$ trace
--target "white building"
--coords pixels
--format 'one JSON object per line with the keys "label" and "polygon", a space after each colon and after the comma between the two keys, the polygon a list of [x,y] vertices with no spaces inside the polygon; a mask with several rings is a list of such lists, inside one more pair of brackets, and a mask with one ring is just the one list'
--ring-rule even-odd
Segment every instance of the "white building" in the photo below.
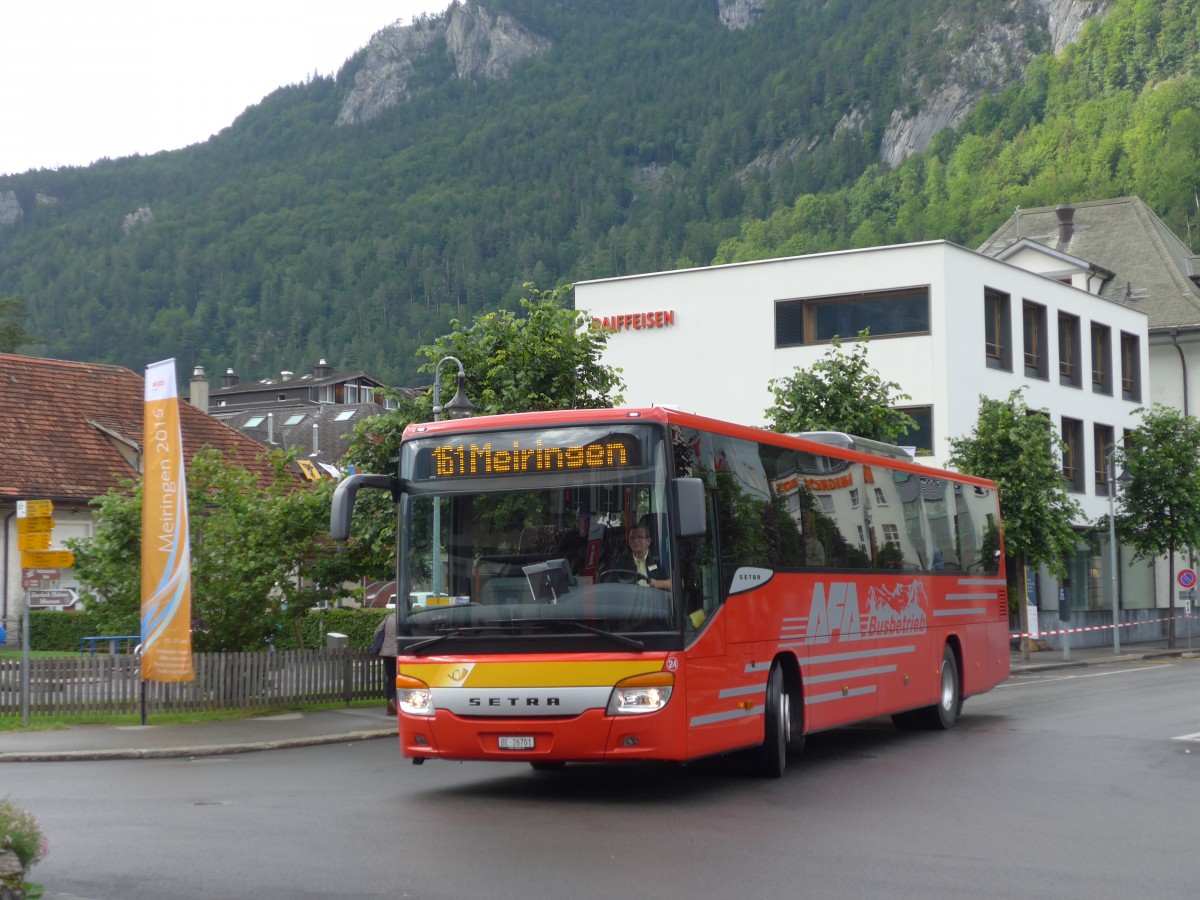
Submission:
{"label": "white building", "polygon": [[[976,424],[980,394],[1001,400],[1022,386],[1029,407],[1045,411],[1067,442],[1064,472],[1084,512],[1079,549],[1062,584],[1043,573],[1029,581],[1040,609],[1057,612],[1063,586],[1076,621],[1111,619],[1112,593],[1107,540],[1087,527],[1109,513],[1106,451],[1141,422],[1134,412],[1149,401],[1148,325],[1145,311],[1094,292],[1114,274],[1059,250],[1024,246],[1025,258],[1003,261],[942,240],[588,281],[576,284],[576,306],[612,332],[604,362],[622,370],[630,405],[662,404],[751,425],[765,425],[765,410],[774,403],[769,384],[817,361],[829,351],[831,336],[852,340],[862,328],[871,327],[868,363],[884,380],[897,383],[910,398],[902,407],[921,424],[920,434],[907,437],[932,464],[943,465],[950,449],[948,439],[968,434]],[[1120,602],[1132,619],[1156,605],[1148,568],[1121,566]]]}

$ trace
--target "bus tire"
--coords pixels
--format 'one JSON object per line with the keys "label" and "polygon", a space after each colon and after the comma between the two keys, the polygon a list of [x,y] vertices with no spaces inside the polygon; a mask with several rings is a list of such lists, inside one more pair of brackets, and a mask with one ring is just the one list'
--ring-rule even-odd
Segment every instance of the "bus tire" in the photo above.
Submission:
{"label": "bus tire", "polygon": [[930,706],[895,714],[891,718],[896,727],[903,730],[921,729],[932,730],[948,730],[953,727],[962,708],[964,700],[959,682],[957,661],[953,649],[947,644],[944,648],[942,664],[939,673],[939,697],[938,702]]}
{"label": "bus tire", "polygon": [[782,667],[777,663],[771,667],[767,683],[763,745],[755,750],[753,762],[754,774],[764,778],[781,778],[786,768],[788,737],[790,733],[790,696],[785,688]]}
{"label": "bus tire", "polygon": [[944,647],[942,666],[939,673],[940,683],[938,702],[924,710],[924,725],[931,730],[948,730],[955,725],[962,703],[962,699],[957,662],[953,649],[949,644]]}

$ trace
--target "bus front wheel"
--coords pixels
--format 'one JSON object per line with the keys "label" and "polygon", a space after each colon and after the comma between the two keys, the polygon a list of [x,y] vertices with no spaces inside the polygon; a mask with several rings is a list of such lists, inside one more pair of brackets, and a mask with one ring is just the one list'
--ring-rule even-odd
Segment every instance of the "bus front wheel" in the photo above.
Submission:
{"label": "bus front wheel", "polygon": [[782,667],[777,663],[772,666],[767,682],[765,716],[765,730],[763,744],[755,750],[753,766],[756,775],[766,778],[781,778],[786,768],[788,738],[791,731],[790,696],[785,688]]}

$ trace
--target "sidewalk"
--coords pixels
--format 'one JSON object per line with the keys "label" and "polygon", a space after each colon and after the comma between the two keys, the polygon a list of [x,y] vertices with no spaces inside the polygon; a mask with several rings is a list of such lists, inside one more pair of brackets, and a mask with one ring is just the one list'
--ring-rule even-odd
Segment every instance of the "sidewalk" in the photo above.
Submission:
{"label": "sidewalk", "polygon": [[1186,636],[1177,638],[1173,649],[1168,649],[1166,639],[1129,644],[1122,642],[1120,654],[1115,654],[1112,645],[1093,647],[1072,647],[1066,652],[1062,649],[1031,651],[1028,662],[1023,661],[1019,650],[1013,649],[1011,655],[1012,674],[1041,671],[1052,669],[1161,658],[1200,657],[1200,638],[1194,641],[1193,648],[1189,648]]}
{"label": "sidewalk", "polygon": [[397,719],[386,714],[382,700],[377,707],[349,708],[270,714],[254,718],[190,724],[153,725],[153,716],[147,726],[86,725],[56,730],[18,732],[0,731],[0,762],[106,760],[211,756],[397,736]]}
{"label": "sidewalk", "polygon": [[[247,719],[179,725],[157,725],[137,726],[111,726],[89,725],[56,730],[21,732],[0,732],[0,762],[14,762],[134,759],[211,756],[380,738],[397,737],[397,720],[386,714],[382,701],[377,707],[336,709],[272,714]],[[1114,654],[1112,646],[1081,648],[1032,651],[1028,662],[1023,661],[1018,650],[1012,652],[1011,662],[1013,675],[1054,669],[1163,658],[1200,657],[1200,641],[1189,651],[1186,638],[1169,651],[1165,640],[1123,645],[1121,655]]]}

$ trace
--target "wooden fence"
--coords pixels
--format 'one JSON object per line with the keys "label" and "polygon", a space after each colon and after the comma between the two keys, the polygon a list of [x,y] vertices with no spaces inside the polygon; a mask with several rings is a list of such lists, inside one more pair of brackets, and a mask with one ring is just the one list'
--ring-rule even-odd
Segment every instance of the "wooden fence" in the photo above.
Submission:
{"label": "wooden fence", "polygon": [[[382,660],[363,648],[194,654],[195,681],[182,683],[145,682],[147,714],[233,708],[263,708],[384,698],[385,678]],[[31,658],[28,683],[30,715],[120,714],[140,711],[142,685],[137,656],[97,654],[74,657]],[[0,659],[0,716],[22,715],[23,665],[22,659]]]}

